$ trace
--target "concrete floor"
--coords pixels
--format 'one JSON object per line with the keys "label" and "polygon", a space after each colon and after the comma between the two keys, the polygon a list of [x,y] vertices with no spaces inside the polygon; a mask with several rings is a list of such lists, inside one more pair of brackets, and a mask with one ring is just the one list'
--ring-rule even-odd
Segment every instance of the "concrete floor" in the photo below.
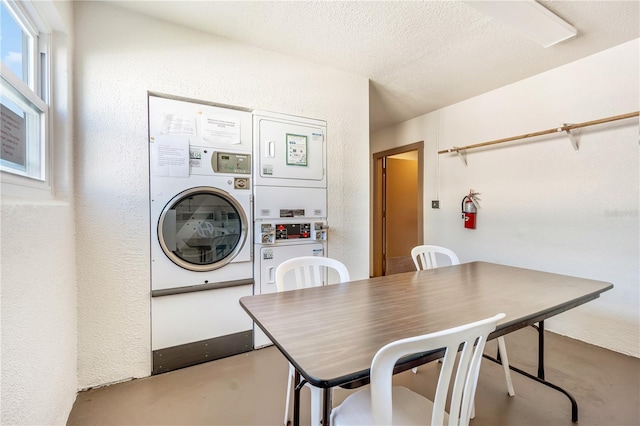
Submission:
{"label": "concrete floor", "polygon": [[[68,425],[282,425],[288,364],[276,348],[268,347],[263,349],[163,374],[79,393],[68,420]],[[609,426],[640,425],[640,360],[547,332],[546,337],[546,378],[570,392],[579,403],[579,426],[600,425]],[[472,426],[497,425],[571,425],[570,401],[562,394],[512,371],[516,397],[508,397],[501,366],[485,360],[482,365],[476,398],[476,417],[471,422]],[[536,372],[537,332],[532,328],[525,328],[505,337],[511,364],[531,373]],[[394,377],[396,382],[432,398],[438,365],[432,363],[419,368],[418,373],[405,372]],[[308,394],[306,388],[302,394],[302,424],[308,424]],[[334,405],[339,404],[351,391],[336,389],[333,396]],[[489,354],[495,354],[495,340],[487,344]]]}

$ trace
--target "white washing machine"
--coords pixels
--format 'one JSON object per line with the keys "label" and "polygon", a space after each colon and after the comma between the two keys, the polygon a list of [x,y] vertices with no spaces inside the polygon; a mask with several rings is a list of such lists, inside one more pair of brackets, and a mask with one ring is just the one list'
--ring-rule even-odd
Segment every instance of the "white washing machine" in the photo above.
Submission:
{"label": "white washing machine", "polygon": [[[240,279],[252,279],[248,266],[252,262],[251,243],[252,204],[251,177],[225,174],[220,176],[193,175],[186,179],[169,178],[157,179],[152,187],[150,200],[152,241],[151,248],[152,270],[152,290],[158,291],[204,284],[224,283]],[[250,161],[250,154],[216,153],[218,155],[231,156]]]}
{"label": "white washing machine", "polygon": [[[150,143],[151,326],[152,336],[153,374],[160,373],[248,351],[253,348],[252,321],[239,305],[239,298],[253,294],[251,121],[251,113],[149,96]],[[201,126],[203,118],[222,123],[220,133],[215,137],[211,122],[205,133]]]}

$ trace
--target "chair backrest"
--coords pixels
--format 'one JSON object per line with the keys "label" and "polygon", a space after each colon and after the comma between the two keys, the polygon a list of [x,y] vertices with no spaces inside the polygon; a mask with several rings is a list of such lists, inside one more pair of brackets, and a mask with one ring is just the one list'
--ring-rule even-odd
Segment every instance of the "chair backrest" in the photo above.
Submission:
{"label": "chair backrest", "polygon": [[289,271],[294,270],[297,289],[323,285],[324,281],[326,268],[331,268],[337,271],[341,283],[350,281],[350,276],[346,266],[337,260],[325,257],[315,256],[305,256],[291,259],[281,263],[276,269],[276,284],[279,291],[285,291],[285,276]]}
{"label": "chair backrest", "polygon": [[436,254],[439,253],[448,256],[452,265],[456,265],[460,264],[459,258],[457,256],[453,251],[447,248],[433,245],[421,245],[414,247],[411,251],[411,255],[417,270],[422,270],[436,268],[438,267],[436,258]]}
{"label": "chair backrest", "polygon": [[493,317],[434,333],[403,339],[387,344],[378,351],[373,359],[371,369],[371,400],[373,423],[377,425],[392,425],[392,379],[394,367],[398,359],[410,354],[446,348],[435,395],[430,423],[426,419],[424,424],[443,425],[445,414],[445,406],[458,351],[461,351],[454,380],[449,409],[449,425],[468,425],[470,419],[482,356],[488,335],[495,330],[498,321],[505,317],[504,312]]}

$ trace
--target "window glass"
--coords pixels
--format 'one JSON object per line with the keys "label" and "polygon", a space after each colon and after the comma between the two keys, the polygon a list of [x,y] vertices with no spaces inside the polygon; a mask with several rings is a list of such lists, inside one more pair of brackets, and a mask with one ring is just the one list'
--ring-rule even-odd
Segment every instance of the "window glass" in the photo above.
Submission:
{"label": "window glass", "polygon": [[3,182],[6,174],[18,175],[17,179],[30,178],[30,182],[44,183],[48,187],[45,167],[47,163],[47,137],[48,107],[44,100],[49,87],[47,68],[47,46],[38,44],[49,40],[32,25],[34,17],[29,15],[24,6],[27,3],[0,1],[0,17],[1,27],[0,50],[1,61],[0,102],[0,169],[3,173]]}
{"label": "window glass", "polygon": [[22,29],[6,6],[2,1],[0,12],[1,29],[0,50],[2,53],[2,62],[17,76],[26,84],[29,85],[29,71],[30,46],[32,42],[32,38],[26,33]]}
{"label": "window glass", "polygon": [[1,142],[0,163],[3,167],[37,179],[42,179],[40,168],[41,151],[39,143],[28,144],[29,140],[40,141],[41,120],[42,112],[24,96],[12,87],[3,76],[2,81],[2,91],[0,97]]}

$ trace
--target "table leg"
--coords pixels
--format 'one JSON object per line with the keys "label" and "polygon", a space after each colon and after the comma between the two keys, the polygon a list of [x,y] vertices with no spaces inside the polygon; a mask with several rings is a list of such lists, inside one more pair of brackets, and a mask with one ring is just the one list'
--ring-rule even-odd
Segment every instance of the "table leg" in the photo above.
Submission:
{"label": "table leg", "polygon": [[293,426],[300,426],[300,390],[301,386],[300,381],[300,374],[296,369],[294,377],[294,401]]}
{"label": "table leg", "polygon": [[322,422],[324,426],[330,426],[330,417],[332,405],[332,400],[331,402],[332,395],[331,388],[325,388],[323,391],[323,411]]}
{"label": "table leg", "polygon": [[538,378],[545,380],[544,365],[544,321],[540,321],[537,326],[538,334]]}
{"label": "table leg", "polygon": [[[540,321],[537,326],[533,326],[538,330],[538,369],[537,376],[533,375],[511,365],[509,365],[510,369],[516,372],[564,394],[570,401],[572,408],[572,423],[578,423],[578,408],[576,400],[567,391],[556,385],[545,380],[544,365],[544,321]],[[500,360],[484,354],[483,357],[501,365]]]}

